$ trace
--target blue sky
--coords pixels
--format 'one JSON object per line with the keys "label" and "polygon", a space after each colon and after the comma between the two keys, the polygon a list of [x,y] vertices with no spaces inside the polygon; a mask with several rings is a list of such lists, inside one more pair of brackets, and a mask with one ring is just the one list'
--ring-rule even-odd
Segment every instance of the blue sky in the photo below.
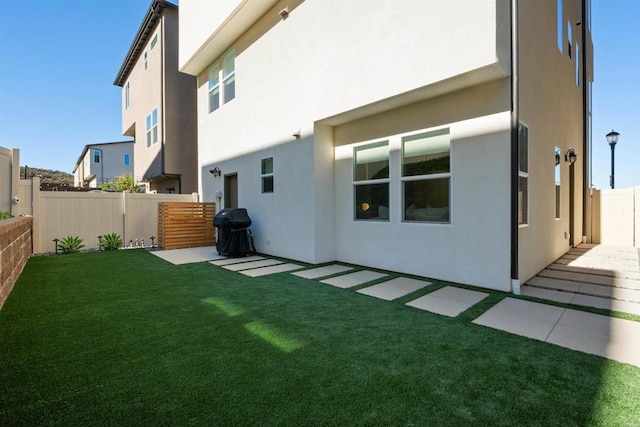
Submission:
{"label": "blue sky", "polygon": [[[85,144],[125,140],[121,133],[121,89],[112,84],[149,5],[151,0],[111,0],[107,2],[87,0],[52,2],[40,0],[0,0],[0,146],[20,149],[22,165],[71,172]],[[636,22],[640,12],[640,0],[592,0],[593,15],[592,28],[595,50],[595,77],[593,101],[593,185],[598,188],[608,188],[611,155],[605,136],[612,128],[621,134],[616,150],[616,189],[640,184],[640,27]]]}

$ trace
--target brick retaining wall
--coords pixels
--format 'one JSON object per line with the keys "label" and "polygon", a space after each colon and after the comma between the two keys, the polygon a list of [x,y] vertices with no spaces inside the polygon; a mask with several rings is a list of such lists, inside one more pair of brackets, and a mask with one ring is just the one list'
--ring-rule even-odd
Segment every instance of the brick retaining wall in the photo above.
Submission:
{"label": "brick retaining wall", "polygon": [[31,217],[24,218],[14,218],[0,221],[0,310],[2,307],[33,251],[32,236],[32,227],[33,221]]}

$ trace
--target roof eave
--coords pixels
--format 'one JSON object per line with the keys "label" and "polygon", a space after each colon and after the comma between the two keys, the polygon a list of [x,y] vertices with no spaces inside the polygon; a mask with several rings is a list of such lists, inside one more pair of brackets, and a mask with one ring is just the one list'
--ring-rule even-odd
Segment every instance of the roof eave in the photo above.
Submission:
{"label": "roof eave", "polygon": [[113,84],[117,86],[123,87],[128,76],[135,63],[138,59],[143,47],[146,43],[149,35],[155,26],[160,16],[159,12],[164,8],[171,8],[178,9],[177,5],[170,3],[165,0],[153,0],[150,5],[134,39],[115,79]]}

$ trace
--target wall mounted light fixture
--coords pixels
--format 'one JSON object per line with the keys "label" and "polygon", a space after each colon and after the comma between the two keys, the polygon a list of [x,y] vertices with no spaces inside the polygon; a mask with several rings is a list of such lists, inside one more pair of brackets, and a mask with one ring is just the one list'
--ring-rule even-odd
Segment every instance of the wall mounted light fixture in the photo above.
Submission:
{"label": "wall mounted light fixture", "polygon": [[209,171],[214,177],[215,178],[216,178],[221,175],[221,170],[217,167],[215,167],[215,168]]}
{"label": "wall mounted light fixture", "polygon": [[574,149],[570,147],[565,155],[565,162],[567,162],[571,164],[572,165],[576,162],[577,158],[577,155]]}

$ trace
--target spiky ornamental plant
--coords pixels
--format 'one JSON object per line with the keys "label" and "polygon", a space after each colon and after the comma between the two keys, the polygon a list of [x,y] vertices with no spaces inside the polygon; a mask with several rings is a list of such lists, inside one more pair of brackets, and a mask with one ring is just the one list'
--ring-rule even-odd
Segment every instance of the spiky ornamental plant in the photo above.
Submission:
{"label": "spiky ornamental plant", "polygon": [[123,242],[122,238],[119,234],[114,232],[115,233],[108,233],[102,236],[100,243],[101,247],[106,251],[116,250],[123,246]]}
{"label": "spiky ornamental plant", "polygon": [[83,243],[83,239],[78,236],[68,236],[61,240],[57,244],[59,249],[63,254],[76,253],[85,247]]}

